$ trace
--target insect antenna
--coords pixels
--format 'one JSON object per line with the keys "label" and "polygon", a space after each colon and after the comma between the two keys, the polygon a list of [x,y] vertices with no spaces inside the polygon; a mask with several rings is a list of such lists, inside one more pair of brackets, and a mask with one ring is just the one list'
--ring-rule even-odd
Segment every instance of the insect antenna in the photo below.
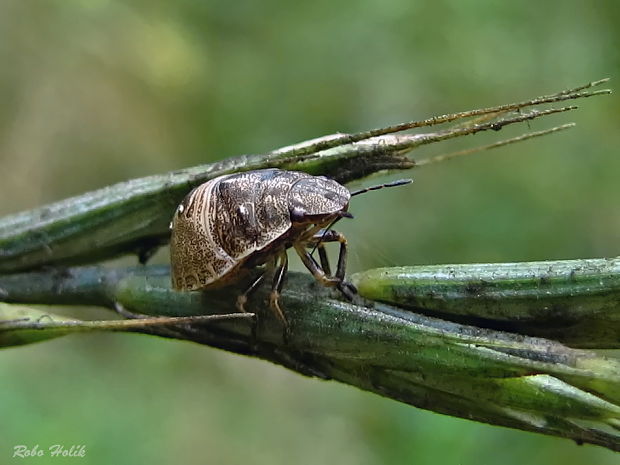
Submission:
{"label": "insect antenna", "polygon": [[371,191],[378,190],[384,188],[390,187],[394,187],[408,184],[413,182],[413,180],[409,178],[410,179],[403,179],[395,181],[388,183],[372,186],[353,191],[349,195],[354,196],[361,194]]}
{"label": "insect antenna", "polygon": [[[382,189],[382,188],[393,187],[409,184],[413,182],[413,180],[409,178],[407,179],[403,179],[383,184],[371,186],[354,191],[350,193],[351,196],[355,196],[361,194],[371,191]],[[353,215],[347,212],[343,212],[342,215],[336,218],[324,229],[320,239],[315,245],[311,251],[310,256],[313,257],[313,255],[319,246],[323,241],[327,233],[331,230],[335,223],[344,217],[353,218]]]}

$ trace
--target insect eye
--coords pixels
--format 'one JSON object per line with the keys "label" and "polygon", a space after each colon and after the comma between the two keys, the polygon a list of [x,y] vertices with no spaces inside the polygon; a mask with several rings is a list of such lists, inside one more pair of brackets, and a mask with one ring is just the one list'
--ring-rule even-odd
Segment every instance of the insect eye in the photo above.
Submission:
{"label": "insect eye", "polygon": [[291,221],[295,222],[299,222],[304,220],[306,215],[306,212],[302,209],[298,207],[293,207],[290,211],[290,215]]}

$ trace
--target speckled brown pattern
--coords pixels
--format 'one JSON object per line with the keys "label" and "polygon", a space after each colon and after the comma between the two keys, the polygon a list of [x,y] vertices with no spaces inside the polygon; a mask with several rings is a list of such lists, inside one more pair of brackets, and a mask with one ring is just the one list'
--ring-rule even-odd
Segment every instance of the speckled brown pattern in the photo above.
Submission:
{"label": "speckled brown pattern", "polygon": [[233,280],[246,263],[252,266],[263,263],[271,256],[301,240],[306,239],[307,232],[328,223],[342,212],[347,210],[350,197],[349,191],[335,181],[298,172],[268,169],[217,177],[194,189],[177,208],[172,221],[171,254],[173,288],[180,290],[198,290],[225,281]]}

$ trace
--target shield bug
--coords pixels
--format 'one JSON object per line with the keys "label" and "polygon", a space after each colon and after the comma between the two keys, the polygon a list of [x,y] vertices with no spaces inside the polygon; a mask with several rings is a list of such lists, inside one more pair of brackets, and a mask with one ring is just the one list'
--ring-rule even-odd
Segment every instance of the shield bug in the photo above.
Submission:
{"label": "shield bug", "polygon": [[[171,262],[173,287],[178,290],[194,291],[232,283],[249,269],[265,264],[268,270],[274,270],[269,305],[286,327],[287,323],[278,301],[288,266],[287,249],[293,247],[307,268],[319,282],[326,286],[338,288],[346,297],[351,298],[356,289],[345,281],[347,242],[343,235],[329,228],[342,217],[353,217],[348,211],[351,196],[379,188],[408,183],[411,179],[364,189],[352,193],[336,181],[299,172],[276,169],[265,169],[216,177],[192,190],[178,207],[171,222]],[[324,242],[339,242],[340,248],[336,273],[332,276],[324,246]],[[237,299],[237,308],[243,312],[248,295],[263,281],[264,273]],[[312,256],[308,249],[318,249],[320,265]]]}

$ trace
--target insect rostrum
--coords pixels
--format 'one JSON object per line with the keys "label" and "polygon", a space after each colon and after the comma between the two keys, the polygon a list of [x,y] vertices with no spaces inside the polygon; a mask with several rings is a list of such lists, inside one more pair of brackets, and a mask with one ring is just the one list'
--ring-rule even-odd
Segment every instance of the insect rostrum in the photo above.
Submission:
{"label": "insect rostrum", "polygon": [[[235,280],[246,270],[266,263],[266,271],[274,271],[269,305],[286,326],[286,320],[277,301],[287,272],[287,249],[293,247],[314,277],[324,285],[340,289],[343,294],[350,298],[356,289],[344,280],[345,274],[347,243],[345,237],[336,231],[323,229],[339,218],[351,216],[347,211],[351,194],[345,187],[332,180],[303,173],[276,169],[266,169],[217,177],[199,186],[189,193],[176,210],[171,225],[171,250],[172,284],[175,289],[191,291],[227,284]],[[336,272],[332,277],[324,248],[323,242],[340,242],[340,250]],[[243,312],[248,294],[258,286],[264,277],[264,272],[237,301],[237,307]],[[318,247],[321,264],[317,263],[307,249]]]}

